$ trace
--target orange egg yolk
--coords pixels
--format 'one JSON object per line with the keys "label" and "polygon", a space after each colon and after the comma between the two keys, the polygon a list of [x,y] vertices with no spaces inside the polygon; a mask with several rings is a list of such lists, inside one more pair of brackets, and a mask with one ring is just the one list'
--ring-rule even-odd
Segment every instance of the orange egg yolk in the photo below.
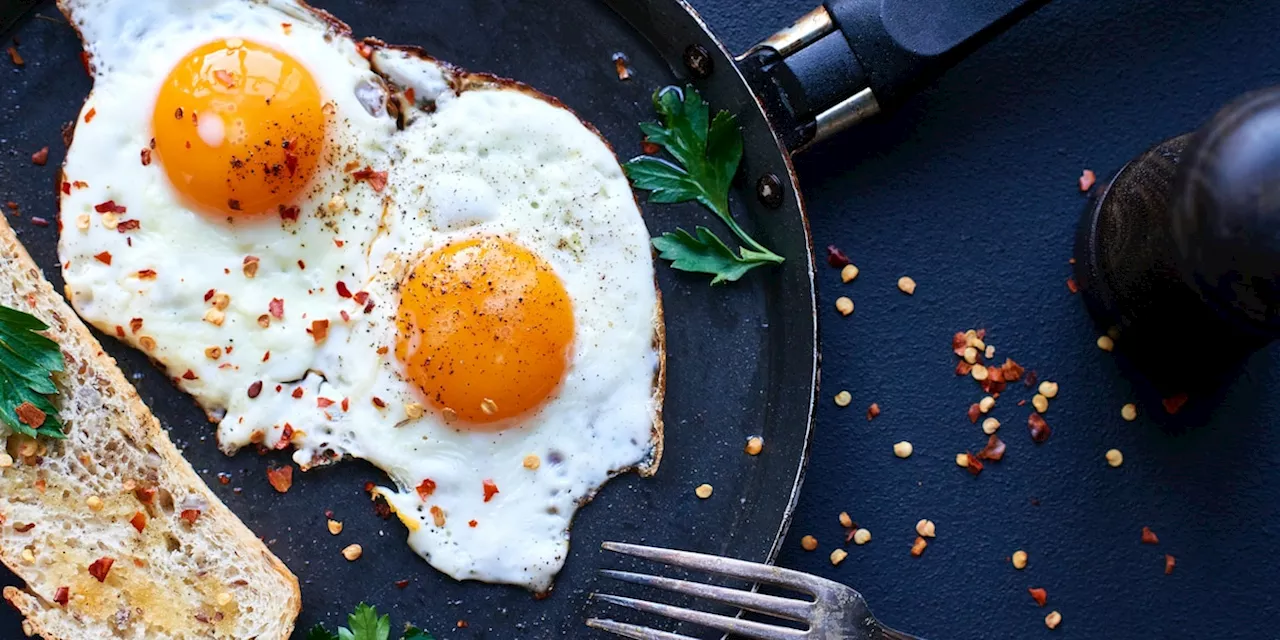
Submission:
{"label": "orange egg yolk", "polygon": [[575,321],[569,295],[550,265],[523,247],[496,237],[459,242],[438,250],[419,263],[401,285],[396,355],[406,368],[409,377],[448,421],[453,416],[479,426],[517,416],[542,404],[560,385],[568,365]]}
{"label": "orange egg yolk", "polygon": [[199,211],[221,216],[254,215],[291,206],[316,172],[328,122],[320,90],[310,72],[292,56],[271,47],[241,39],[225,39],[206,44],[185,55],[169,73],[159,91],[152,118],[155,152],[173,187]]}

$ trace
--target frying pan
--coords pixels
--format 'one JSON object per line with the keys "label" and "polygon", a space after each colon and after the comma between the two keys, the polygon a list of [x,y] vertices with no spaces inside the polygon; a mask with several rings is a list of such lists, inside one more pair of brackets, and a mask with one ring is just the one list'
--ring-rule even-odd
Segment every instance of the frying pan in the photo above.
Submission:
{"label": "frying pan", "polygon": [[[410,620],[444,638],[585,637],[584,619],[598,610],[587,598],[598,584],[597,568],[627,564],[601,555],[599,542],[612,539],[689,549],[758,561],[772,561],[789,523],[806,464],[819,371],[813,251],[790,155],[896,106],[911,92],[1048,0],[833,0],[735,60],[683,0],[560,0],[549,2],[482,0],[426,5],[408,0],[328,0],[315,3],[352,25],[354,32],[422,46],[433,55],[465,67],[517,78],[561,99],[600,130],[623,158],[640,153],[639,121],[653,119],[650,93],[671,82],[692,83],[714,108],[733,111],[743,130],[745,153],[730,207],[751,234],[788,260],[778,267],[757,270],[730,286],[707,287],[707,277],[659,267],[658,278],[666,306],[668,351],[667,443],[660,473],[649,480],[626,474],[611,481],[575,519],[571,552],[551,594],[540,600],[517,588],[450,580],[409,551],[399,522],[377,518],[362,488],[366,481],[385,482],[376,468],[352,461],[303,474],[286,495],[275,494],[266,481],[267,461],[248,451],[229,459],[218,452],[203,413],[140,354],[99,335],[206,483],[300,576],[304,605],[297,628],[342,622],[357,602],[366,601],[391,614],[394,628]],[[18,202],[23,218],[56,216],[55,172],[64,152],[59,127],[75,118],[91,83],[81,68],[78,39],[49,1],[8,25],[5,13],[28,0],[0,7],[0,30],[18,42],[26,67],[6,70],[0,101],[0,200]],[[719,229],[712,215],[695,205],[649,205],[640,198],[652,234],[700,224]],[[54,229],[14,220],[23,241],[57,288],[61,286]],[[752,434],[765,437],[765,453],[749,458],[741,449]],[[620,81],[612,59],[615,53],[626,54],[633,77]],[[360,561],[346,562],[338,552],[353,541],[366,549]],[[6,609],[0,616],[1,633],[17,635],[18,617]],[[34,167],[28,156],[45,145],[51,150],[48,167]],[[326,510],[346,525],[340,537],[327,534]],[[692,489],[705,482],[716,487],[712,499],[698,500]]]}

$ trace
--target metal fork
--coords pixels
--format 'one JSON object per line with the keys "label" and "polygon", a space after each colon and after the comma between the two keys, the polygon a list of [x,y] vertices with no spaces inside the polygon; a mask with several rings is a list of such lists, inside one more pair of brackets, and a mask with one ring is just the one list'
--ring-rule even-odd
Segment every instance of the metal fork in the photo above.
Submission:
{"label": "metal fork", "polygon": [[[873,617],[862,595],[843,584],[797,571],[718,556],[606,541],[602,546],[606,550],[684,568],[782,587],[811,595],[815,600],[794,599],[688,581],[615,570],[602,570],[603,575],[623,581],[672,591],[775,617],[806,623],[808,628],[803,630],[609,594],[592,594],[594,599],[723,631],[750,640],[922,640],[914,636],[887,628]],[[687,636],[605,619],[587,619],[587,626],[637,640],[696,640]]]}

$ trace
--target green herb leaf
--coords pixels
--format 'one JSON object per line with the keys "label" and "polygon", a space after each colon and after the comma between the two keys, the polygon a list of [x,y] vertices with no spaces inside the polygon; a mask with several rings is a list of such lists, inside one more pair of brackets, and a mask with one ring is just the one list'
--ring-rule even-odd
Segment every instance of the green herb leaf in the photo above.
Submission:
{"label": "green herb leaf", "polygon": [[[63,356],[57,343],[38,333],[50,328],[34,316],[0,305],[0,420],[15,432],[31,436],[42,435],[57,439],[65,438],[56,408],[48,397],[58,392],[50,376],[64,369]],[[46,415],[44,421],[37,429],[21,422],[16,409],[25,403],[29,403]]]}
{"label": "green herb leaf", "polygon": [[662,147],[676,162],[646,155],[635,158],[622,166],[635,188],[650,191],[649,200],[656,203],[700,202],[718,216],[745,245],[737,256],[709,230],[698,227],[698,239],[681,230],[652,240],[664,259],[677,261],[672,267],[683,270],[714,274],[713,284],[736,280],[748,270],[765,263],[780,264],[784,259],[755,241],[739,226],[729,210],[728,194],[743,154],[743,141],[735,117],[727,111],[721,111],[709,119],[709,107],[692,86],[683,88],[669,87],[654,92],[653,103],[661,123],[649,122],[639,124],[647,140]]}
{"label": "green herb leaf", "polygon": [[699,225],[696,229],[696,237],[681,228],[651,240],[657,250],[661,258],[672,261],[672,268],[685,271],[713,274],[712,285],[735,281],[751,269],[763,265],[781,263],[781,258],[768,254],[761,254],[745,248],[740,249],[741,256],[735,255],[713,232]]}
{"label": "green herb leaf", "polygon": [[[361,602],[347,619],[350,626],[350,639],[355,640],[388,640],[390,633],[390,620],[389,615],[383,615],[379,617],[375,608]],[[340,637],[343,630],[340,629]],[[346,640],[346,636],[341,639]]]}
{"label": "green herb leaf", "polygon": [[340,640],[339,634],[328,631],[322,624],[317,624],[309,630],[305,640]]}
{"label": "green herb leaf", "polygon": [[401,640],[435,640],[433,635],[411,626],[407,627]]}

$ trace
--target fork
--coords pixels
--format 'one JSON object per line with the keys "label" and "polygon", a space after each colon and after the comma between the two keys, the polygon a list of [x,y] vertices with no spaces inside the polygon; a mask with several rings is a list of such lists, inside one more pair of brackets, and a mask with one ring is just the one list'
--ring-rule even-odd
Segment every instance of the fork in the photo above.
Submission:
{"label": "fork", "polygon": [[[748,640],[922,640],[915,636],[890,629],[875,619],[861,594],[845,585],[794,570],[711,555],[615,542],[606,542],[601,546],[606,550],[688,569],[777,586],[812,595],[815,600],[803,600],[626,571],[602,570],[604,575],[621,581],[663,589],[767,615],[808,624],[808,628],[803,630],[609,594],[592,593],[592,598],[640,611],[720,630]],[[606,619],[591,618],[585,623],[590,627],[637,640],[696,640],[687,636]]]}

